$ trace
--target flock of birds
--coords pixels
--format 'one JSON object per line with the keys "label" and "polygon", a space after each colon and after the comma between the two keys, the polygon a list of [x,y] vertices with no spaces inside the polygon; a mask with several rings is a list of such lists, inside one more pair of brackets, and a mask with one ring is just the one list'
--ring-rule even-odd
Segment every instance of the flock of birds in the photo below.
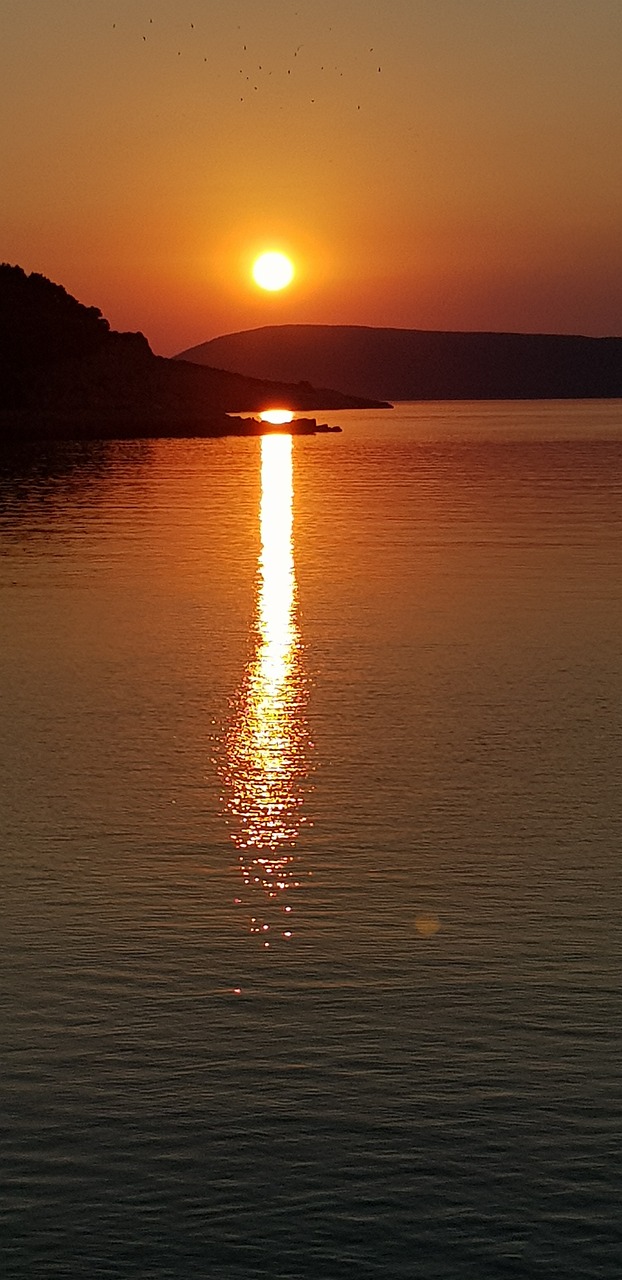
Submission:
{"label": "flock of birds", "polygon": [[[271,77],[274,69],[269,69],[262,64],[258,64],[251,67],[243,66],[239,68],[239,75],[244,77],[244,85],[249,87],[245,92],[259,92],[260,84],[254,81],[260,81],[262,76]],[[316,69],[321,74],[333,72],[343,79],[344,71],[338,66],[328,66],[328,64],[322,64]],[[292,52],[292,61],[298,58],[305,46],[303,41]],[[248,62],[249,49],[247,43],[242,43],[241,53],[247,57],[243,61]],[[291,77],[295,69],[292,65],[286,68],[286,77]],[[375,52],[373,45],[367,50],[366,59]],[[195,32],[195,25],[192,21],[188,23],[188,29]],[[142,34],[142,41],[146,43],[148,39],[148,34]],[[184,51],[178,48],[177,57],[181,58]],[[203,61],[206,65],[209,61],[208,56],[204,54]],[[377,74],[382,72],[382,65],[377,65]],[[246,100],[244,92],[240,97],[240,103]],[[153,18],[149,18],[150,27],[154,25]],[[357,110],[361,111],[361,104],[357,102]],[[311,98],[309,103],[314,104],[316,98]],[[117,29],[117,23],[113,22],[112,28]],[[333,28],[328,28],[329,34]],[[238,32],[242,29],[238,26]]]}

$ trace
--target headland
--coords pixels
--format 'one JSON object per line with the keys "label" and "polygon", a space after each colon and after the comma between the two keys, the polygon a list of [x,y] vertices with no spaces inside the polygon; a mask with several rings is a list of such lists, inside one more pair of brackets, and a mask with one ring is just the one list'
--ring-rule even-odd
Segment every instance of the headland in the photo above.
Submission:
{"label": "headland", "polygon": [[[137,439],[258,435],[276,429],[254,418],[239,418],[231,415],[260,413],[280,406],[305,415],[319,411],[379,407],[381,402],[311,385],[306,379],[295,383],[249,378],[239,374],[154,355],[144,334],[114,332],[97,307],[85,307],[63,289],[37,273],[27,275],[20,267],[4,264],[0,266],[0,441],[72,439]],[[307,415],[287,427],[292,434],[309,434],[330,429]]]}

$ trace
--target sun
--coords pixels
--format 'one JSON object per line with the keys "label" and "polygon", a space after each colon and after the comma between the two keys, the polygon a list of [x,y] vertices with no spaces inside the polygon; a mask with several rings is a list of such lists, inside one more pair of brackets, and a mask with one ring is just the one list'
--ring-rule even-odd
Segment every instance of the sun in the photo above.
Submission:
{"label": "sun", "polygon": [[295,272],[294,265],[286,255],[277,251],[270,251],[262,254],[255,260],[252,270],[253,279],[262,288],[269,291],[279,291],[291,283]]}

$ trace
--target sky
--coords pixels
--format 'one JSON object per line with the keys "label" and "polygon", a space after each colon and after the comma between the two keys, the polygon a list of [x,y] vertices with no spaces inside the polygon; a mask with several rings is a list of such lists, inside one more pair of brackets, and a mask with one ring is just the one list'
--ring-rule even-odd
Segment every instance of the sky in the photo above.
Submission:
{"label": "sky", "polygon": [[[1,151],[0,258],[59,282],[83,302],[100,307],[115,329],[143,330],[156,352],[169,355],[223,333],[280,323],[362,324],[417,328],[622,335],[622,0],[188,0],[3,0],[0,16]],[[251,262],[265,248],[286,251],[297,265],[294,283],[280,294],[265,294],[251,282]]]}

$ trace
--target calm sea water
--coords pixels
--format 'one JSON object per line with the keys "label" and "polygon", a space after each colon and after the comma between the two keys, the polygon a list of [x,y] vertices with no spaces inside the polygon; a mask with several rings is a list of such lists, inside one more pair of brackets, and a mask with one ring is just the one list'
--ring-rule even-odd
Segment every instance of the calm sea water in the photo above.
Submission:
{"label": "calm sea water", "polygon": [[622,402],[399,406],[391,413],[329,415],[345,427],[341,437],[66,446],[0,460],[0,593],[2,973],[2,1274],[11,1280],[119,1277],[299,1280],[549,1277],[613,1280],[622,1274],[620,1219],[621,1086],[620,905],[622,707]]}

